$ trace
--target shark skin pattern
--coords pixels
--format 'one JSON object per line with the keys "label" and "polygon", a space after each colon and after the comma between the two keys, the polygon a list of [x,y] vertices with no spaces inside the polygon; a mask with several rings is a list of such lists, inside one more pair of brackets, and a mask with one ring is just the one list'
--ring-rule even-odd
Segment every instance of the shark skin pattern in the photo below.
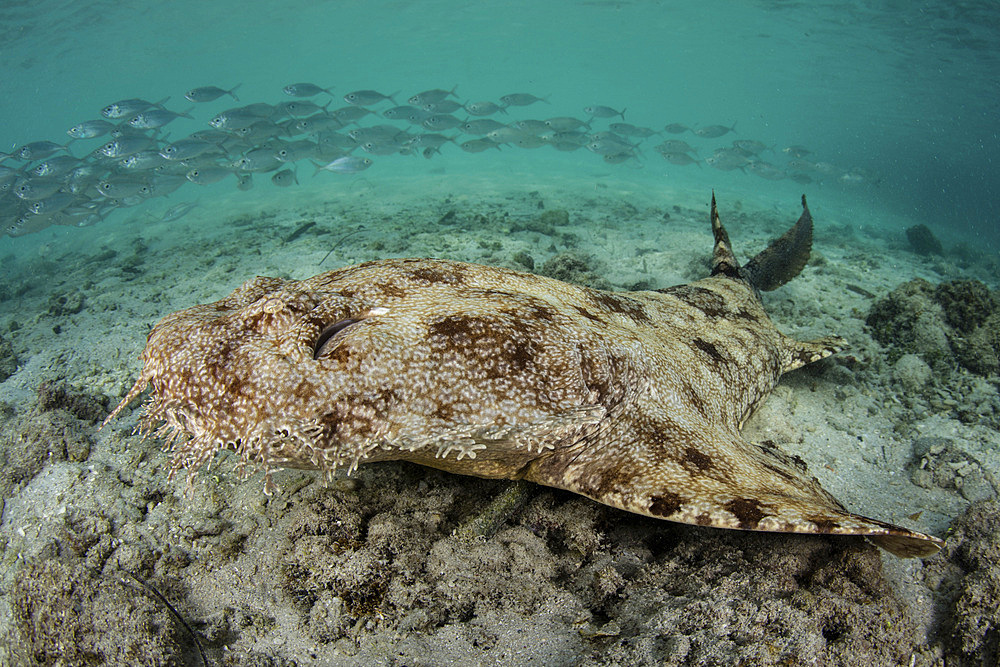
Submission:
{"label": "shark skin pattern", "polygon": [[862,536],[900,557],[925,557],[940,550],[940,539],[851,513],[821,487],[800,459],[783,454],[773,443],[751,443],[739,435],[744,424],[786,372],[831,355],[847,345],[838,337],[799,342],[780,333],[765,312],[758,292],[782,286],[804,268],[811,248],[812,220],[803,196],[803,214],[791,229],[742,267],[737,263],[712,196],[711,219],[715,241],[712,275],[702,280],[657,291],[606,292],[508,269],[432,259],[393,259],[350,266],[300,281],[261,277],[248,281],[224,300],[179,311],[163,318],[148,336],[140,378],[104,424],[151,386],[140,430],[164,439],[174,450],[173,471],[187,469],[190,476],[221,449],[234,449],[246,466],[265,470],[265,493],[275,490],[269,471],[283,467],[351,472],[362,462],[405,460],[459,474],[524,480],[568,490],[622,510],[682,523],[742,530]]}

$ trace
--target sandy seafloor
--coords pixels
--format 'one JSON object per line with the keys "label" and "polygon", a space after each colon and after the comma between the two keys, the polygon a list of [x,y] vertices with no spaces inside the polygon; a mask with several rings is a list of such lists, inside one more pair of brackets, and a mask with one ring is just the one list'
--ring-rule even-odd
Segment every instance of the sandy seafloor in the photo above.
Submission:
{"label": "sandy seafloor", "polygon": [[[553,177],[495,182],[486,174],[343,178],[338,189],[304,189],[274,198],[217,188],[180,221],[158,225],[138,211],[87,229],[54,230],[0,244],[0,332],[17,359],[17,371],[0,385],[3,511],[0,538],[0,664],[203,664],[185,624],[197,633],[208,663],[242,665],[772,665],[985,665],[998,658],[996,474],[1000,469],[998,381],[957,368],[944,377],[915,361],[895,362],[864,325],[872,304],[906,281],[979,280],[996,290],[1000,269],[989,253],[967,250],[926,257],[913,252],[904,233],[908,221],[859,216],[835,191],[810,191],[816,233],[812,261],[796,280],[763,298],[781,330],[802,339],[837,333],[852,342],[850,351],[787,375],[746,428],[749,439],[771,440],[807,462],[812,475],[852,511],[949,538],[944,552],[926,560],[899,560],[858,539],[746,533],[685,526],[634,516],[565,492],[537,488],[524,507],[487,539],[462,541],[452,532],[486,506],[505,484],[398,463],[373,464],[326,484],[318,474],[287,470],[275,476],[283,492],[268,499],[259,474],[241,480],[225,455],[187,487],[183,474],[168,481],[170,454],[133,435],[139,403],[101,432],[99,421],[129,388],[140,370],[139,355],[152,324],[172,311],[221,298],[255,275],[301,278],[361,261],[398,256],[431,256],[512,267],[552,272],[556,255],[586,283],[615,290],[663,287],[704,277],[711,248],[707,191],[652,187],[621,170],[587,180]],[[794,221],[799,212],[797,197],[762,186],[718,191],[720,210],[738,254],[745,260]],[[915,484],[914,468],[951,465],[950,471]],[[541,224],[543,211],[567,210],[568,225]]]}

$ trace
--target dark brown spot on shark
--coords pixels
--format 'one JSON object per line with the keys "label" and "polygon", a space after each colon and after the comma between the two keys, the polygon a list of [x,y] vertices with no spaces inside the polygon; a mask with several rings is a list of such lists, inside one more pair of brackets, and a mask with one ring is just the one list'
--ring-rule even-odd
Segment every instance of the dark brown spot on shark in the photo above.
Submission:
{"label": "dark brown spot on shark", "polygon": [[682,461],[686,468],[693,469],[699,473],[703,473],[712,469],[714,465],[711,457],[691,446],[685,448],[683,455]]}
{"label": "dark brown spot on shark", "polygon": [[805,516],[806,520],[812,522],[816,527],[817,532],[827,534],[832,532],[840,527],[840,523],[827,517],[817,516]]}
{"label": "dark brown spot on shark", "polygon": [[668,517],[674,514],[679,510],[683,503],[683,498],[676,493],[669,492],[656,496],[652,496],[648,511],[655,516]]}
{"label": "dark brown spot on shark", "polygon": [[747,529],[755,529],[759,523],[767,514],[761,509],[762,505],[758,500],[747,498],[738,498],[725,503],[723,507],[737,518],[740,528]]}
{"label": "dark brown spot on shark", "polygon": [[712,361],[718,364],[725,362],[725,357],[718,349],[716,345],[708,341],[696,337],[692,342],[694,346],[707,355]]}
{"label": "dark brown spot on shark", "polygon": [[446,270],[427,267],[422,267],[412,271],[409,275],[414,279],[432,284],[438,283],[453,284],[459,284],[463,282],[463,278],[460,273]]}
{"label": "dark brown spot on shark", "polygon": [[574,310],[579,314],[584,317],[592,321],[597,322],[604,322],[601,318],[591,312],[587,309],[577,305],[573,305]]}
{"label": "dark brown spot on shark", "polygon": [[610,293],[591,290],[588,294],[593,301],[601,306],[609,312],[619,314],[629,318],[638,323],[644,323],[651,320],[641,303],[628,297]]}

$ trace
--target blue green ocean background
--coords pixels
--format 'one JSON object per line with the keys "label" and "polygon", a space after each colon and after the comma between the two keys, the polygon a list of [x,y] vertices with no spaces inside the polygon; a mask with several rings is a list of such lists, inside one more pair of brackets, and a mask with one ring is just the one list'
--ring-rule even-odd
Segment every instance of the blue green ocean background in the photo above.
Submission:
{"label": "blue green ocean background", "polygon": [[[288,101],[281,87],[302,80],[333,88],[336,98],[358,88],[408,96],[431,88],[456,89],[461,101],[494,100],[511,92],[531,92],[552,102],[518,109],[513,118],[586,117],[582,107],[598,104],[626,110],[626,121],[660,131],[668,123],[736,126],[736,133],[714,140],[691,141],[703,157],[734,139],[756,139],[776,149],[798,144],[813,152],[809,157],[857,175],[850,184],[828,176],[804,187],[791,181],[769,182],[750,174],[669,165],[652,148],[662,137],[647,140],[641,158],[612,168],[591,153],[510,149],[467,156],[450,144],[430,161],[394,156],[377,160],[367,178],[450,178],[476,172],[515,186],[554,175],[583,180],[614,172],[654,188],[664,183],[704,194],[710,190],[768,192],[778,199],[803,190],[818,201],[836,197],[861,225],[880,225],[881,213],[927,224],[937,234],[997,248],[997,135],[1000,10],[991,2],[650,2],[554,2],[268,2],[222,3],[8,2],[0,10],[5,93],[0,98],[4,152],[40,138],[63,143],[69,126],[98,116],[104,105],[128,97],[167,101],[171,111],[190,109],[183,92],[200,85],[236,86],[241,103]],[[227,97],[194,108],[195,121],[180,119],[167,127],[173,140],[204,128],[212,114],[238,104]],[[309,189],[343,188],[343,178],[310,178],[307,164],[299,179]],[[268,198],[290,207],[298,195],[265,184]],[[187,186],[172,199],[213,194]],[[73,153],[100,145],[96,139],[78,142]],[[95,231],[121,222],[121,215],[113,215]],[[764,152],[762,158],[779,164],[784,155]],[[77,232],[53,230],[69,242]]]}

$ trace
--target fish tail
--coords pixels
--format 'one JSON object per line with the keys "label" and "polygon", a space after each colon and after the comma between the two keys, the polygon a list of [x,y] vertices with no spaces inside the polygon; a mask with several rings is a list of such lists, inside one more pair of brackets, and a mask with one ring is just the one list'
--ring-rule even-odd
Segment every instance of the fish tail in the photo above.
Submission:
{"label": "fish tail", "polygon": [[313,160],[309,160],[316,168],[313,177],[315,177],[319,172],[323,170],[324,167],[325,166]]}
{"label": "fish tail", "polygon": [[625,119],[625,113],[627,110],[627,108],[623,108],[623,109],[619,114],[623,122]]}
{"label": "fish tail", "polygon": [[238,102],[240,101],[238,97],[235,93],[236,90],[242,86],[242,82],[225,92],[230,96],[236,101]]}
{"label": "fish tail", "polygon": [[785,284],[799,274],[806,264],[810,256],[813,228],[813,222],[806,201],[805,194],[801,200],[803,211],[797,222],[780,237],[772,241],[767,247],[748,262],[742,269],[743,276],[757,289],[763,291],[770,291]]}

